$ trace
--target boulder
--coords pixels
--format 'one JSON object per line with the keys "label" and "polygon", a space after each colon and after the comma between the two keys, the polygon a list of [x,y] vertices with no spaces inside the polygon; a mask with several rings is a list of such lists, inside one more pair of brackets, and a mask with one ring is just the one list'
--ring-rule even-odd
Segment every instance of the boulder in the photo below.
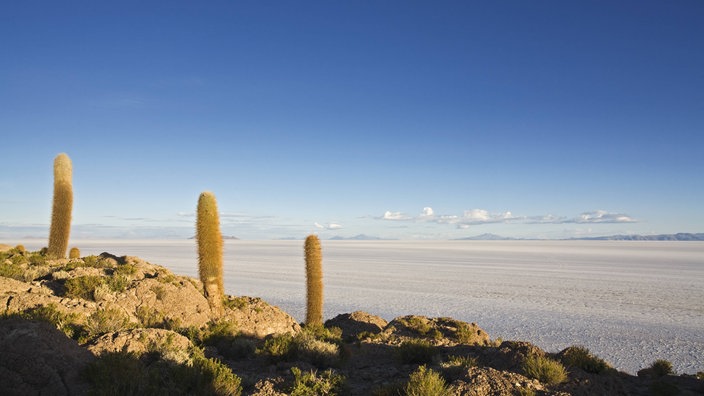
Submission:
{"label": "boulder", "polygon": [[382,318],[362,311],[354,311],[356,312],[341,314],[325,322],[325,327],[339,327],[342,331],[343,339],[356,339],[361,333],[377,334],[381,333],[388,324],[388,322]]}
{"label": "boulder", "polygon": [[54,395],[82,395],[88,393],[89,387],[81,378],[80,374],[84,367],[94,359],[93,355],[48,323],[15,319],[0,319],[0,394],[9,395],[49,394]]}
{"label": "boulder", "polygon": [[292,316],[275,306],[270,305],[259,298],[226,296],[227,302],[226,301],[225,317],[235,322],[243,335],[262,339],[270,335],[279,334],[296,334],[301,330],[300,326]]}

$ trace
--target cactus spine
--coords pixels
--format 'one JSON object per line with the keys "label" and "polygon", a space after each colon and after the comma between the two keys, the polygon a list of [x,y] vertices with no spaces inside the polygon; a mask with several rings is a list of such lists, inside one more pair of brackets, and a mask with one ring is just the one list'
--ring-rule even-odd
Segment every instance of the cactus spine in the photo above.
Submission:
{"label": "cactus spine", "polygon": [[221,315],[223,311],[224,288],[223,281],[223,242],[220,230],[219,218],[216,199],[214,194],[210,192],[202,192],[199,198],[197,210],[197,214],[196,237],[198,246],[199,266],[199,275],[204,287],[204,294],[208,301],[211,308],[216,315]]}
{"label": "cactus spine", "polygon": [[322,269],[322,257],[320,241],[316,235],[310,235],[306,238],[304,247],[305,253],[307,288],[307,301],[306,324],[309,325],[322,324],[323,314],[323,292]]}
{"label": "cactus spine", "polygon": [[72,180],[72,166],[70,158],[65,153],[61,153],[54,159],[54,189],[52,215],[50,230],[48,250],[48,256],[56,258],[65,258],[69,241],[73,201]]}

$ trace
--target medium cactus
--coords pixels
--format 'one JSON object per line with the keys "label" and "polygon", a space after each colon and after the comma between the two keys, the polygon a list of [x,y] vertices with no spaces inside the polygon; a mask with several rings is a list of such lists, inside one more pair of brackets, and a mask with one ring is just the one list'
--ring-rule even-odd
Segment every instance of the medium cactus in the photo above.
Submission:
{"label": "medium cactus", "polygon": [[76,259],[80,258],[80,252],[79,248],[75,247],[72,247],[69,251],[69,258],[72,259]]}
{"label": "medium cactus", "polygon": [[196,237],[198,246],[199,266],[199,275],[204,287],[204,294],[207,299],[212,310],[219,315],[223,313],[224,286],[223,283],[223,242],[220,230],[219,218],[216,199],[214,194],[210,192],[202,192],[199,198],[197,211]]}
{"label": "medium cactus", "polygon": [[322,324],[323,314],[323,292],[322,269],[322,257],[320,241],[318,237],[314,235],[310,235],[306,238],[304,247],[305,253],[307,288],[307,300],[306,323],[308,325]]}
{"label": "medium cactus", "polygon": [[72,181],[72,166],[70,158],[65,153],[61,153],[54,159],[54,189],[52,215],[50,230],[48,250],[48,256],[55,258],[65,258],[69,241],[73,200]]}

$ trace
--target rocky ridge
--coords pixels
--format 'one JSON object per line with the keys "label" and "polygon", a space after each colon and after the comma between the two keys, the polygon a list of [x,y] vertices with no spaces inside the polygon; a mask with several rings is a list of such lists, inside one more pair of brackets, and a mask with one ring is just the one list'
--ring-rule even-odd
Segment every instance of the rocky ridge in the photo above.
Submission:
{"label": "rocky ridge", "polygon": [[[0,264],[0,394],[112,394],[96,383],[101,364],[116,372],[137,368],[160,374],[142,377],[137,371],[127,371],[140,379],[117,378],[115,388],[126,394],[170,393],[227,394],[268,395],[307,394],[404,395],[410,379],[423,366],[441,375],[448,395],[576,395],[607,394],[620,395],[659,394],[704,395],[704,381],[693,376],[679,376],[646,369],[638,377],[618,372],[590,354],[575,361],[575,349],[550,354],[527,342],[493,340],[479,325],[446,318],[433,318],[411,315],[389,321],[361,311],[335,316],[322,327],[302,327],[288,314],[258,298],[226,296],[224,316],[213,315],[202,292],[202,285],[197,279],[176,275],[166,269],[131,256],[117,257],[107,253],[75,259],[49,260],[40,253],[17,248],[4,248]],[[173,372],[188,378],[194,367],[208,367],[238,375],[238,387],[203,387],[202,370],[188,386],[195,384],[208,391],[188,391]],[[566,377],[558,382],[530,373],[525,362],[535,357],[566,365]],[[153,387],[153,377],[161,378],[158,389]],[[120,381],[132,381],[125,388]]]}

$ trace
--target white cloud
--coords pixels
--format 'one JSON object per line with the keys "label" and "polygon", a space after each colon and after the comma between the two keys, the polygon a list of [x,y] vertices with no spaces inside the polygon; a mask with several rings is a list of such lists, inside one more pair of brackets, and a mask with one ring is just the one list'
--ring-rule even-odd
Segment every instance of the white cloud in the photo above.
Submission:
{"label": "white cloud", "polygon": [[395,221],[404,220],[413,220],[413,218],[401,212],[396,212],[386,211],[382,217],[381,218],[381,219],[386,220],[391,220]]}
{"label": "white cloud", "polygon": [[334,230],[341,229],[344,227],[340,224],[336,223],[321,224],[317,222],[314,223],[314,224],[316,228],[330,230]]}
{"label": "white cloud", "polygon": [[509,211],[497,213],[492,213],[484,209],[477,209],[465,210],[462,215],[436,215],[434,210],[430,207],[425,207],[419,215],[415,217],[409,216],[401,212],[386,211],[383,216],[375,218],[380,220],[433,222],[439,224],[452,224],[463,229],[467,228],[471,225],[475,225],[501,223],[537,224],[596,223],[632,223],[638,221],[625,214],[617,213],[612,213],[601,210],[585,212],[578,216],[573,218],[569,218],[562,216],[556,216],[551,214],[531,216],[515,216]]}
{"label": "white cloud", "polygon": [[585,212],[576,218],[566,222],[583,223],[631,223],[636,222],[636,220],[627,215],[618,213],[611,213],[601,210],[590,212]]}

